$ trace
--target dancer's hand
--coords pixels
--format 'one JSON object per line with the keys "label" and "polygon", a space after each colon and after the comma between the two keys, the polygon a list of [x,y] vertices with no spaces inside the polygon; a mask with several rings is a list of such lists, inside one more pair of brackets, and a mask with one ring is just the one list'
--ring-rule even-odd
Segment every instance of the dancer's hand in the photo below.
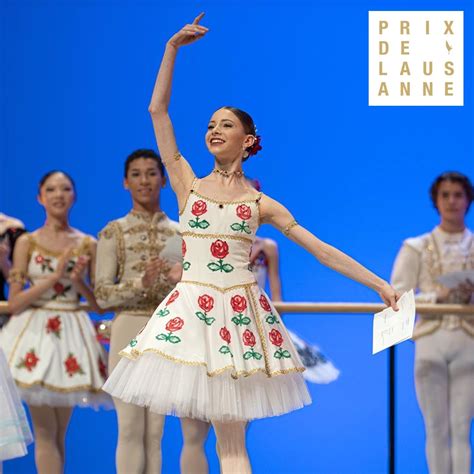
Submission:
{"label": "dancer's hand", "polygon": [[78,258],[75,264],[70,273],[70,278],[72,282],[76,284],[82,281],[84,278],[87,267],[88,268],[90,260],[90,256],[82,255],[78,257]]}
{"label": "dancer's hand", "polygon": [[398,306],[396,302],[400,299],[400,294],[393,289],[389,284],[385,282],[385,283],[379,291],[379,295],[386,305],[389,306],[396,311],[398,311]]}
{"label": "dancer's hand", "polygon": [[174,284],[178,283],[181,279],[182,278],[183,268],[181,263],[177,263],[173,265],[169,271],[168,275],[168,279],[170,283]]}
{"label": "dancer's hand", "polygon": [[65,276],[68,270],[70,259],[72,255],[73,247],[74,246],[69,246],[71,247],[66,248],[59,258],[58,261],[54,275],[55,279],[59,280]]}
{"label": "dancer's hand", "polygon": [[208,28],[198,24],[204,16],[204,13],[200,13],[194,20],[192,24],[186,24],[182,29],[172,36],[168,42],[168,45],[172,46],[177,49],[182,46],[190,44],[198,40],[204,36],[208,32]]}
{"label": "dancer's hand", "polygon": [[168,263],[164,260],[157,257],[152,257],[147,263],[145,268],[145,272],[142,278],[142,283],[144,288],[150,288],[159,279],[160,275],[169,271],[169,267]]}

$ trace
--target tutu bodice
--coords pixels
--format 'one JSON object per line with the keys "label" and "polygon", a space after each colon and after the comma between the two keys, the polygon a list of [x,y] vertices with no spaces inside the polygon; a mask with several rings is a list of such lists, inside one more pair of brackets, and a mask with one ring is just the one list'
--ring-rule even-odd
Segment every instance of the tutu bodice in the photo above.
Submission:
{"label": "tutu bodice", "polygon": [[250,268],[249,258],[251,249],[259,223],[259,206],[260,194],[254,199],[232,202],[217,201],[206,197],[192,190],[187,203],[180,217],[180,228],[183,240],[183,281],[190,281],[217,286],[222,289],[247,283],[255,283],[255,278]]}

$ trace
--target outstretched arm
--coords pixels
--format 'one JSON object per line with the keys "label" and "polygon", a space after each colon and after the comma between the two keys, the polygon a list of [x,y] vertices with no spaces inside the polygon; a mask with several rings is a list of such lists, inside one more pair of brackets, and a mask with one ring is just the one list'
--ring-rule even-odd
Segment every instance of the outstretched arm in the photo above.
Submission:
{"label": "outstretched arm", "polygon": [[361,283],[377,292],[385,303],[395,309],[397,309],[396,300],[398,299],[398,295],[392,287],[385,281],[367,269],[349,256],[319,239],[303,227],[297,224],[290,212],[281,204],[267,196],[262,196],[260,207],[261,211],[261,222],[268,223],[283,231],[289,238],[304,248],[318,259],[321,263],[350,278]]}
{"label": "outstretched arm", "polygon": [[176,142],[172,123],[168,111],[171,94],[173,72],[178,49],[182,46],[193,43],[204,36],[209,29],[198,24],[205,14],[201,13],[192,24],[185,25],[181,30],[171,37],[166,46],[149,107],[149,111],[152,118],[155,134],[160,154],[168,172],[171,185],[178,198],[179,208],[183,206],[195,175],[187,161],[180,155]]}

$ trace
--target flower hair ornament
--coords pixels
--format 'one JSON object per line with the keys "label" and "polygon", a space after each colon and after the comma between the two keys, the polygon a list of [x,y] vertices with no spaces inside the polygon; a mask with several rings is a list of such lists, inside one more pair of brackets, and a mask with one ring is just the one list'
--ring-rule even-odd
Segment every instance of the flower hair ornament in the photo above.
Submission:
{"label": "flower hair ornament", "polygon": [[260,135],[256,135],[255,138],[255,140],[252,146],[247,149],[248,155],[248,156],[252,156],[257,154],[261,149],[262,151],[262,146],[260,145],[261,141],[261,137]]}

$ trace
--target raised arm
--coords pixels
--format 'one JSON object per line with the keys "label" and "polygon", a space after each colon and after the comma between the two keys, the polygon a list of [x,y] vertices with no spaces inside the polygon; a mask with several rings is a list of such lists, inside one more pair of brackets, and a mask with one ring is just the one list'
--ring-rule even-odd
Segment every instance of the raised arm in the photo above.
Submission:
{"label": "raised arm", "polygon": [[319,262],[352,279],[361,283],[377,292],[385,303],[397,310],[396,300],[398,299],[398,295],[392,287],[385,281],[367,269],[349,256],[332,246],[322,241],[296,222],[294,218],[288,210],[281,204],[267,196],[263,195],[260,203],[261,217],[261,222],[270,224],[283,231],[283,233],[296,243],[300,245],[317,258]]}
{"label": "raised arm", "polygon": [[203,37],[209,29],[198,24],[205,14],[201,13],[192,24],[185,25],[181,30],[171,37],[166,46],[154,88],[149,108],[153,123],[156,138],[160,154],[169,175],[171,185],[178,198],[179,208],[183,206],[195,176],[189,164],[180,154],[176,142],[172,123],[168,111],[171,94],[173,72],[178,49],[182,46],[190,44]]}

